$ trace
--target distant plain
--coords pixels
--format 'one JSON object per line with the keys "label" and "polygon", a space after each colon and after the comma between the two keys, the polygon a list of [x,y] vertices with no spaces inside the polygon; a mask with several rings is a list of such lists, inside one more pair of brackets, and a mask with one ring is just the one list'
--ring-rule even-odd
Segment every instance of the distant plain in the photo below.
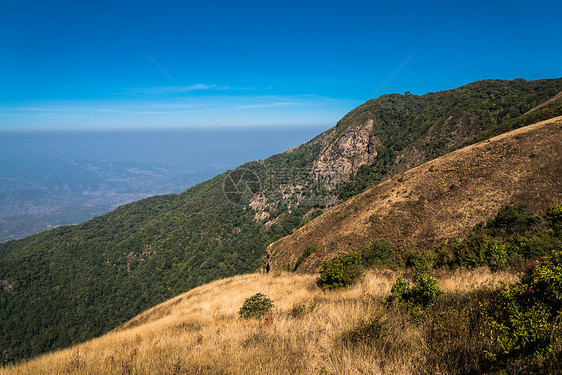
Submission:
{"label": "distant plain", "polygon": [[196,184],[251,160],[262,159],[300,144],[320,133],[323,129],[319,127],[284,128],[255,128],[222,129],[215,128],[206,129],[79,132],[60,131],[46,132],[0,132],[0,242],[20,238],[59,226],[79,223],[109,211],[121,205],[150,196],[180,192]]}

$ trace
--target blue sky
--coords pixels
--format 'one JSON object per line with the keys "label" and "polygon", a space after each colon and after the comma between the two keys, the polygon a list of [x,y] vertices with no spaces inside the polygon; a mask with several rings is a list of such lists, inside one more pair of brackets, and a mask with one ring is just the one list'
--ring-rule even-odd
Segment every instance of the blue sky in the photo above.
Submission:
{"label": "blue sky", "polygon": [[241,127],[254,126],[332,126],[350,110],[367,100],[386,93],[410,91],[417,94],[453,88],[483,78],[529,79],[562,77],[562,40],[559,26],[562,3],[558,1],[519,2],[515,1],[425,2],[415,1],[235,1],[3,1],[0,13],[0,130],[171,128]]}

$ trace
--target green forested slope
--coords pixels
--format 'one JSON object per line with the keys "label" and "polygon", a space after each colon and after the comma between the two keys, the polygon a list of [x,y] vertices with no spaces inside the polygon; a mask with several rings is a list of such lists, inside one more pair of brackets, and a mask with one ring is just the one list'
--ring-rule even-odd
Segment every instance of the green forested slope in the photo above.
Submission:
{"label": "green forested slope", "polygon": [[396,94],[386,95],[370,100],[353,110],[337,123],[338,134],[342,134],[351,125],[364,122],[370,118],[374,118],[374,134],[380,138],[382,145],[379,149],[377,159],[372,165],[364,165],[350,180],[339,187],[339,195],[345,198],[355,195],[385,178],[389,172],[400,172],[459,148],[529,124],[562,115],[562,102],[553,103],[539,110],[525,114],[536,106],[532,103],[543,103],[562,91],[562,79],[529,81],[519,79],[514,81],[494,80],[485,80],[476,82],[451,90],[425,94],[421,96]]}
{"label": "green forested slope", "polygon": [[[249,184],[252,193],[261,190],[269,217],[262,219],[254,215],[264,207],[255,210],[247,205],[252,197],[224,195],[233,191],[229,177],[241,175],[225,173],[191,188],[184,193],[150,198],[126,205],[80,225],[57,228],[21,240],[0,244],[0,361],[24,358],[90,338],[112,329],[148,307],[210,280],[255,270],[260,265],[267,245],[283,236],[321,212],[322,200],[308,199],[330,194],[301,171],[310,170],[323,141],[336,141],[347,127],[362,123],[367,118],[375,118],[374,132],[381,141],[379,156],[373,165],[362,167],[349,183],[342,183],[335,193],[344,198],[361,191],[392,173],[447,152],[465,143],[525,124],[542,116],[551,117],[562,114],[562,106],[553,104],[523,117],[524,113],[562,91],[562,79],[533,81],[480,81],[452,90],[420,96],[392,94],[371,100],[349,113],[339,122],[333,139],[327,139],[329,131],[291,152],[273,156],[265,161],[248,163],[242,167],[259,179]],[[414,148],[423,153],[419,160],[396,159]],[[450,139],[447,124],[455,122],[464,136]],[[290,185],[299,185],[298,191],[289,189]],[[296,170],[299,176],[286,177]]]}

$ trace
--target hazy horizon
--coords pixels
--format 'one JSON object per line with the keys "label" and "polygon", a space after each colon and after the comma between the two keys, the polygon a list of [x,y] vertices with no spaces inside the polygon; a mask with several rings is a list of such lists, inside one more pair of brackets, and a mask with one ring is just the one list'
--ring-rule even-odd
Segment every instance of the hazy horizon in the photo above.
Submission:
{"label": "hazy horizon", "polygon": [[249,161],[263,159],[307,141],[326,129],[303,127],[296,129],[230,129],[226,134],[217,129],[121,131],[48,131],[4,132],[0,135],[0,242],[25,236],[61,225],[76,224],[109,211],[123,204],[150,196],[181,192],[196,184]]}

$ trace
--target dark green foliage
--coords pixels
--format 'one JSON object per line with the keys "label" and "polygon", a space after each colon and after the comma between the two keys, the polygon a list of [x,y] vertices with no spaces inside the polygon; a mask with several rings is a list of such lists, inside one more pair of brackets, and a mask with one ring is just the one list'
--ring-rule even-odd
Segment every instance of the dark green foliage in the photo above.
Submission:
{"label": "dark green foliage", "polygon": [[507,249],[507,245],[500,239],[493,239],[486,243],[485,251],[484,254],[486,263],[487,263],[492,271],[497,271],[505,269],[508,265],[509,258],[509,254]]}
{"label": "dark green foliage", "polygon": [[443,290],[437,285],[437,280],[434,278],[426,274],[419,274],[414,277],[412,288],[406,292],[408,293],[402,296],[404,300],[409,301],[417,305],[426,306],[430,304],[435,302],[438,297],[443,294]]}
{"label": "dark green foliage", "polygon": [[415,251],[411,252],[406,262],[406,266],[414,268],[416,274],[423,274],[428,272],[435,266],[437,258],[437,254],[430,250],[425,251]]}
{"label": "dark green foliage", "polygon": [[560,341],[561,328],[560,315],[562,311],[562,248],[536,263],[524,273],[519,283],[507,284],[504,289],[499,291],[489,305],[484,321],[486,337],[488,343],[487,356],[492,360],[502,362],[520,357],[528,358],[534,364],[540,366],[544,363],[554,359],[554,345]]}
{"label": "dark green foliage", "polygon": [[255,318],[259,318],[263,316],[269,312],[274,306],[272,301],[265,295],[261,293],[258,293],[246,299],[239,311],[239,316],[244,319]]}
{"label": "dark green foliage", "polygon": [[344,253],[329,261],[323,262],[321,266],[320,275],[317,280],[317,285],[323,289],[333,289],[345,287],[353,284],[361,274],[360,257],[354,253]]}
{"label": "dark green foliage", "polygon": [[561,234],[562,230],[562,202],[560,204],[553,206],[548,209],[546,213],[546,217],[548,222],[548,227],[557,234]]}
{"label": "dark green foliage", "polygon": [[435,302],[440,295],[443,294],[443,290],[437,285],[437,280],[434,278],[426,274],[421,273],[414,276],[412,287],[408,282],[399,277],[396,281],[391,290],[391,295],[387,297],[386,302],[389,304],[402,304],[422,307],[426,307]]}
{"label": "dark green foliage", "polygon": [[332,289],[346,287],[353,284],[361,274],[364,268],[369,268],[375,266],[381,266],[388,265],[394,250],[392,245],[387,239],[377,239],[366,246],[359,254],[355,253],[347,253],[341,254],[333,259],[322,263],[319,277],[317,283],[322,289]]}
{"label": "dark green foliage", "polygon": [[401,277],[398,277],[391,289],[391,295],[386,298],[386,302],[390,304],[391,303],[399,302],[407,299],[407,294],[410,289],[410,283]]}
{"label": "dark green foliage", "polygon": [[562,115],[562,102],[557,102],[529,113],[518,116],[496,124],[497,125],[492,126],[487,130],[481,133],[473,139],[461,145],[461,147],[491,138],[506,132],[538,122],[556,117]]}
{"label": "dark green foliage", "polygon": [[[437,256],[436,266],[465,267],[471,268],[487,264],[493,271],[503,270],[511,265],[515,265],[522,259],[533,259],[547,254],[561,245],[561,239],[557,231],[545,231],[541,229],[542,218],[528,213],[526,206],[510,204],[502,207],[496,216],[485,223],[477,224],[465,239],[461,241],[454,239],[436,249]],[[548,209],[547,213],[555,211],[555,206]]]}
{"label": "dark green foliage", "polygon": [[487,233],[493,235],[499,235],[512,236],[516,234],[522,234],[534,230],[541,223],[541,219],[539,216],[529,215],[526,205],[507,204],[509,205],[502,206],[495,217],[487,222],[485,228],[484,228]]}
{"label": "dark green foliage", "polygon": [[368,243],[366,247],[360,252],[361,261],[364,267],[369,268],[374,266],[378,267],[388,265],[392,257],[394,250],[391,242],[385,239],[378,239]]}

